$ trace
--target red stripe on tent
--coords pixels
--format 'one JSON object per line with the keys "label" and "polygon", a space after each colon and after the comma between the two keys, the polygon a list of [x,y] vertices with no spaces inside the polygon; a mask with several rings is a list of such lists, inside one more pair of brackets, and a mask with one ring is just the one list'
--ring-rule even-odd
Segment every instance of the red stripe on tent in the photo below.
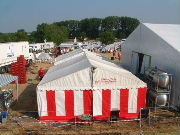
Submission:
{"label": "red stripe on tent", "polygon": [[97,120],[109,120],[110,119],[111,111],[111,90],[102,90],[102,115],[96,116],[93,117]]}
{"label": "red stripe on tent", "polygon": [[120,92],[120,116],[118,117],[122,118],[126,118],[128,113],[128,105],[129,91],[128,89],[121,89]]}
{"label": "red stripe on tent", "polygon": [[146,106],[146,98],[147,88],[139,88],[138,91],[138,103],[137,110],[139,113],[141,108],[145,108]]}
{"label": "red stripe on tent", "polygon": [[92,114],[93,110],[92,111],[93,107],[93,97],[92,90],[84,90],[83,92],[83,96],[84,100],[83,98],[84,102],[84,114]]}
{"label": "red stripe on tent", "polygon": [[48,116],[56,116],[56,108],[55,95],[55,91],[51,91],[53,90],[49,91],[46,91],[47,103]]}
{"label": "red stripe on tent", "polygon": [[110,119],[111,109],[111,90],[102,90],[102,112],[104,119],[108,119],[106,120]]}
{"label": "red stripe on tent", "polygon": [[65,93],[65,100],[66,112],[66,116],[67,118],[70,117],[74,116],[74,92],[71,90],[66,90]]}

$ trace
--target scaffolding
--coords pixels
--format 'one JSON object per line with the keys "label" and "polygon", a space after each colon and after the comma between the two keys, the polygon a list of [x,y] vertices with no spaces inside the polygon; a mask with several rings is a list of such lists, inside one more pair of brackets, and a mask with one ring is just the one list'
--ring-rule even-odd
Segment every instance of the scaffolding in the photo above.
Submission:
{"label": "scaffolding", "polygon": [[[147,95],[148,108],[152,108],[150,109],[155,111],[152,112],[151,110],[151,114],[148,115],[152,115],[148,118],[152,117],[156,119],[156,121],[159,114],[161,116],[162,113],[166,111],[169,111],[170,107],[171,94],[172,88],[172,82],[173,82],[172,78],[172,74],[166,73],[165,71],[161,70],[156,67],[152,67],[150,68],[146,68],[143,76],[143,80],[147,83],[148,89],[148,97]],[[164,86],[166,87],[162,87],[162,80],[165,75],[167,80],[168,77],[168,82]],[[148,69],[152,71],[148,72],[146,72]],[[150,121],[149,122],[150,124]]]}

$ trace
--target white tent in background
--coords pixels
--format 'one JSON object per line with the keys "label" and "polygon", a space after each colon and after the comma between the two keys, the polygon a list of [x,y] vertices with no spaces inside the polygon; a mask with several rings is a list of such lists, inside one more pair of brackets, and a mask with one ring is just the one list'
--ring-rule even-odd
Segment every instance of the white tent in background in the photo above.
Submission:
{"label": "white tent in background", "polygon": [[37,56],[38,61],[39,60],[44,61],[51,61],[52,59],[52,57],[47,53],[43,52],[41,53]]}
{"label": "white tent in background", "polygon": [[107,50],[113,50],[119,48],[122,42],[115,42],[112,44],[106,45],[105,48]]}
{"label": "white tent in background", "polygon": [[[119,116],[121,118],[135,118],[139,117],[139,113],[140,109],[146,107],[146,84],[139,79],[128,71],[104,59],[98,55],[94,53],[83,50],[77,50],[70,53],[72,54],[70,55],[65,54],[63,59],[58,61],[63,61],[49,69],[45,76],[42,80],[37,87],[37,93],[38,111],[41,121],[64,121],[68,122],[77,120],[78,116],[85,114],[89,114],[93,116],[96,120],[110,120],[111,111],[120,111]],[[81,55],[74,53],[78,51]]]}
{"label": "white tent in background", "polygon": [[[173,88],[171,96],[172,96],[171,99],[172,107],[180,107],[180,82],[179,84],[180,78],[180,25],[178,24],[155,24],[143,23],[145,24],[140,24],[128,38],[124,43],[122,47],[122,57],[121,64],[126,68],[130,70],[134,73],[143,73],[144,71],[144,67],[152,66],[153,67],[157,66],[158,68],[163,70],[173,75]],[[139,67],[140,54],[143,54],[143,58],[142,65],[143,66]]]}

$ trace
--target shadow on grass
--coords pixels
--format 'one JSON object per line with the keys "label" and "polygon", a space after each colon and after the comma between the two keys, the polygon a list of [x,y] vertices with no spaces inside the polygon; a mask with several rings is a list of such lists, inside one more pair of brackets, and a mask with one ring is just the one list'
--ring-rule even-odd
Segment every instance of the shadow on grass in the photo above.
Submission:
{"label": "shadow on grass", "polygon": [[20,113],[20,114],[29,116],[34,118],[38,118],[37,100],[36,91],[37,84],[32,84],[32,83],[28,85],[27,86],[24,91],[20,94],[18,100],[16,100],[12,103],[11,107],[10,107],[12,111],[15,111]]}

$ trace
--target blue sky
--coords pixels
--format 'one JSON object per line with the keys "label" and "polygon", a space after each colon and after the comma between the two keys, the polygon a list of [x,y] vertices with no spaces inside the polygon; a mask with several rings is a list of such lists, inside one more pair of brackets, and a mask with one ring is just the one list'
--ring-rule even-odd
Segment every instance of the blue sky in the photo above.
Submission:
{"label": "blue sky", "polygon": [[86,18],[95,17],[103,18],[109,16],[125,16],[134,17],[138,19],[142,22],[157,23],[165,23],[180,24],[180,4],[179,0],[0,0],[0,32],[14,32],[20,29],[24,29],[29,32],[36,30],[37,24],[46,23],[50,23],[65,20],[75,19],[78,20]]}

